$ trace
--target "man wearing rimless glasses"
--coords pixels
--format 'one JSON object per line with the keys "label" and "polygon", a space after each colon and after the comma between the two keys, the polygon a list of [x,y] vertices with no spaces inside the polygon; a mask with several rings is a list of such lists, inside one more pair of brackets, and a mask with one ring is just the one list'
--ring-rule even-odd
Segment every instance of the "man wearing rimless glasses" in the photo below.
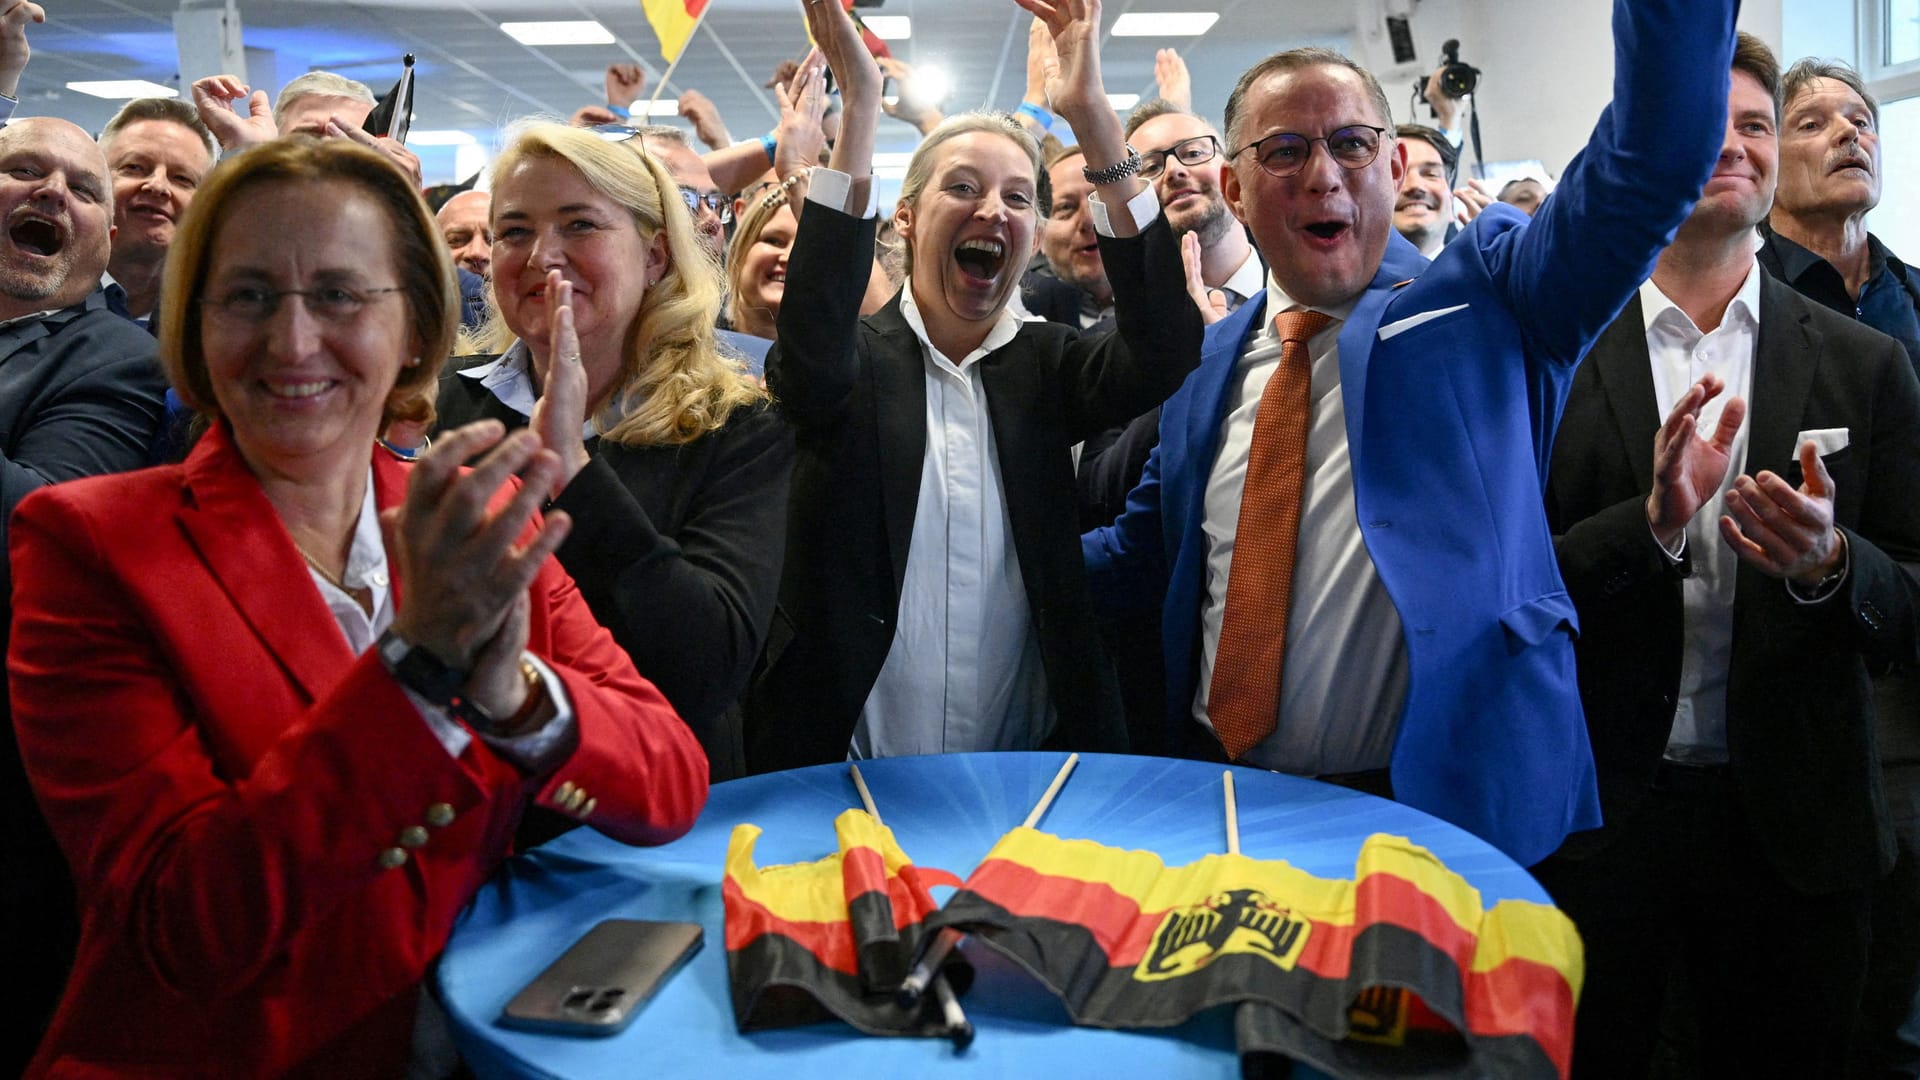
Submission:
{"label": "man wearing rimless glasses", "polygon": [[1270,56],[1241,77],[1226,106],[1222,195],[1271,268],[1264,294],[1207,329],[1201,365],[1163,408],[1159,443],[1119,522],[1082,539],[1093,588],[1108,599],[1159,594],[1168,686],[1162,744],[1135,749],[1222,757],[1387,794],[1481,835],[1524,865],[1540,861],[1570,832],[1599,825],[1598,799],[1573,662],[1574,611],[1559,573],[1541,499],[1552,439],[1577,363],[1650,269],[1712,170],[1723,133],[1735,0],[1615,0],[1614,99],[1563,182],[1568,188],[1534,219],[1494,206],[1430,265],[1393,227],[1394,202],[1406,167],[1385,96],[1372,75],[1334,51],[1304,48]]}
{"label": "man wearing rimless glasses", "polygon": [[628,126],[624,125],[600,125],[592,130],[611,141],[635,140],[634,145],[659,160],[674,181],[682,199],[692,215],[701,246],[719,265],[724,265],[727,226],[732,220],[731,203],[719,190],[701,156],[688,143],[684,131],[667,125]]}

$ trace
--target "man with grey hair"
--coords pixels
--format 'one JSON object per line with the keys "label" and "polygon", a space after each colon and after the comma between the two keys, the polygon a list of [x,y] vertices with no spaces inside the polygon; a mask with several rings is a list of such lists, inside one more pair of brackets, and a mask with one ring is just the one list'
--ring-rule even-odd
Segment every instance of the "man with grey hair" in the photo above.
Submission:
{"label": "man with grey hair", "polygon": [[724,267],[726,242],[725,227],[732,219],[731,201],[720,191],[703,158],[689,144],[682,129],[666,125],[647,125],[634,129],[645,151],[661,162],[678,187],[679,195],[692,214],[697,235],[703,249]]}
{"label": "man with grey hair", "polygon": [[[1920,272],[1904,263],[1868,230],[1866,216],[1878,204],[1883,183],[1878,104],[1856,71],[1837,61],[1808,58],[1796,62],[1783,77],[1784,120],[1780,138],[1781,177],[1759,256],[1763,268],[1811,300],[1895,338],[1920,370]],[[1859,1075],[1920,1076],[1920,670],[1906,664],[1875,676],[1874,701],[1882,778],[1899,849],[1894,868],[1877,886],[1873,898],[1873,947],[1861,1012]]]}
{"label": "man with grey hair", "polygon": [[[346,137],[385,154],[420,186],[422,174],[418,157],[390,136],[370,134],[361,129],[378,102],[367,85],[327,71],[312,71],[287,83],[269,112],[266,90],[252,90],[237,76],[226,74],[205,77],[192,83],[192,95],[202,121],[215,134],[225,154],[287,135],[305,135],[315,137]],[[236,112],[236,103],[243,103],[245,112]]]}
{"label": "man with grey hair", "polygon": [[1568,833],[1601,823],[1574,662],[1574,611],[1559,573],[1541,498],[1553,436],[1577,363],[1646,275],[1711,172],[1723,131],[1736,0],[1615,0],[1613,99],[1565,179],[1571,197],[1550,202],[1538,223],[1492,206],[1430,265],[1392,226],[1406,159],[1377,79],[1330,49],[1296,49],[1267,58],[1244,74],[1227,101],[1224,200],[1251,232],[1270,272],[1264,293],[1207,329],[1201,364],[1163,408],[1159,443],[1119,522],[1082,538],[1092,588],[1116,609],[1141,596],[1161,600],[1167,712],[1158,751],[1231,759],[1383,793],[1474,832],[1526,866],[1554,851]]}
{"label": "man with grey hair", "polygon": [[[36,117],[12,121],[0,134],[0,545],[6,538],[5,520],[19,500],[36,487],[79,477],[142,467],[161,414],[162,385],[153,338],[111,312],[98,285],[109,258],[113,200],[103,152],[86,132],[65,120]],[[6,940],[15,1005],[0,1041],[0,1065],[22,1065],[56,1001],[77,937],[75,902],[66,865],[38,813],[11,738],[0,740],[0,845],[0,940]],[[9,593],[4,560],[0,560],[0,597]]]}
{"label": "man with grey hair", "polygon": [[107,124],[98,140],[105,154],[113,191],[114,230],[104,287],[110,309],[152,331],[157,331],[155,315],[165,259],[179,219],[216,159],[217,143],[192,106],[176,98],[142,98],[128,102]]}

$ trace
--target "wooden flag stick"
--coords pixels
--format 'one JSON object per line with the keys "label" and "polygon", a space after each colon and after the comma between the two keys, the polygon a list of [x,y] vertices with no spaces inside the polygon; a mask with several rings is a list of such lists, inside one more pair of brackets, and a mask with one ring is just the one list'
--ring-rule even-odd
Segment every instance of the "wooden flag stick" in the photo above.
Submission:
{"label": "wooden flag stick", "polygon": [[956,1051],[964,1051],[974,1038],[974,1028],[962,1010],[944,974],[933,977],[932,985],[941,1006],[947,1029],[947,1036],[951,1040]]}
{"label": "wooden flag stick", "polygon": [[866,783],[857,765],[850,762],[849,766],[853,783],[859,795],[865,809],[874,819],[877,824],[884,824]]}
{"label": "wooden flag stick", "polygon": [[1225,815],[1228,853],[1238,855],[1240,851],[1235,784],[1232,772],[1223,770],[1223,779],[1225,798]]}
{"label": "wooden flag stick", "polygon": [[1079,761],[1078,753],[1072,753],[1067,758],[1040,799],[1033,808],[1023,824],[1024,828],[1035,828]]}

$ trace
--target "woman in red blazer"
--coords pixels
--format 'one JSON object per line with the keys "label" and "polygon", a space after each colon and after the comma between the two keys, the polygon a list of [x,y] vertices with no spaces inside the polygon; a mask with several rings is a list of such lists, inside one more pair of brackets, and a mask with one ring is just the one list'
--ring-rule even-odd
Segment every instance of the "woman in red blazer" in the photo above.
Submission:
{"label": "woman in red blazer", "polygon": [[[221,166],[194,200],[172,249],[162,316],[162,357],[179,395],[212,423],[184,464],[44,489],[23,502],[13,520],[14,618],[9,666],[17,733],[33,787],[75,873],[83,910],[77,966],[30,1075],[92,1073],[379,1076],[406,1068],[418,1017],[436,1016],[420,985],[463,905],[508,854],[514,827],[528,803],[559,809],[629,843],[664,843],[688,829],[705,799],[707,766],[698,744],[661,695],[635,671],[549,555],[568,529],[565,515],[534,516],[558,475],[558,460],[532,437],[482,422],[448,434],[412,467],[375,448],[377,432],[430,390],[458,322],[450,263],[419,195],[377,154],[343,140],[273,142]],[[564,346],[572,314],[557,289],[555,331]]]}

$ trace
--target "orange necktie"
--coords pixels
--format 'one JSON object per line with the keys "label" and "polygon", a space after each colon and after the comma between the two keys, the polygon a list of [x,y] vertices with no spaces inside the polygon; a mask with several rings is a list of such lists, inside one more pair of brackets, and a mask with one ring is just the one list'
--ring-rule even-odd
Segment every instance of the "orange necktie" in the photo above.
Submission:
{"label": "orange necktie", "polygon": [[1282,341],[1281,361],[1262,392],[1252,438],[1231,563],[1225,607],[1208,697],[1208,716],[1229,758],[1236,759],[1269,736],[1276,727],[1302,499],[1310,414],[1311,362],[1306,343],[1333,320],[1313,311],[1289,311],[1275,318],[1275,335]]}

